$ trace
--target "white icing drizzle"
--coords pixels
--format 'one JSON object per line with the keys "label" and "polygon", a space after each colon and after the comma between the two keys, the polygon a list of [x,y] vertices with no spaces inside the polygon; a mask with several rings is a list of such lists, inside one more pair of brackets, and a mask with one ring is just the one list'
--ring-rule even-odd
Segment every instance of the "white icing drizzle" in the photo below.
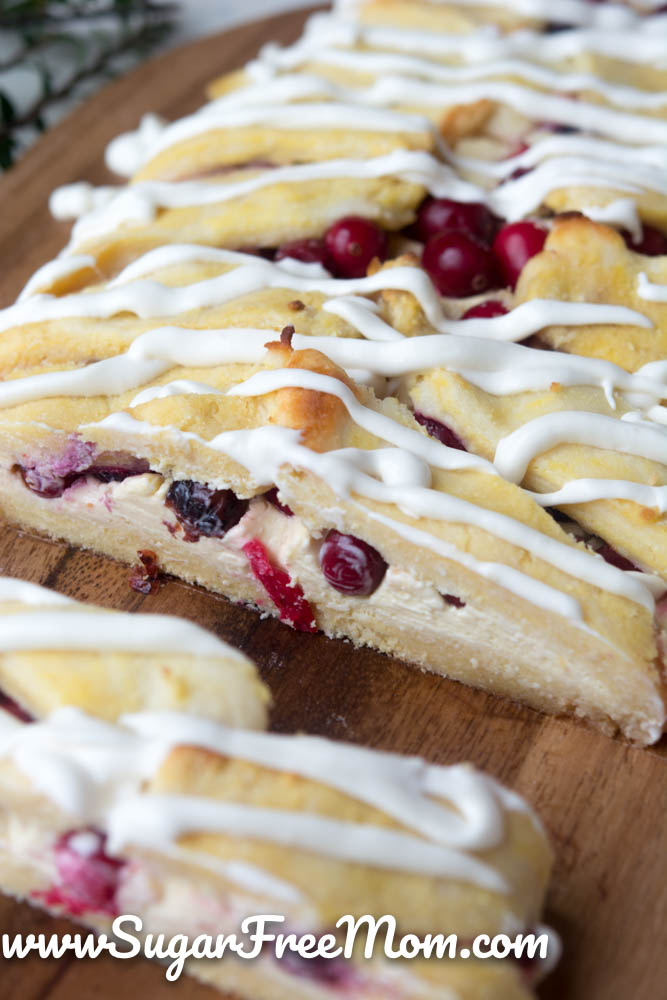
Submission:
{"label": "white icing drizzle", "polygon": [[643,227],[636,203],[633,199],[618,199],[605,206],[588,206],[582,209],[583,214],[594,221],[613,226],[628,231],[637,243],[642,239]]}
{"label": "white icing drizzle", "polygon": [[662,303],[667,301],[667,285],[655,284],[650,281],[645,273],[640,273],[638,277],[637,294],[642,298],[647,301]]}
{"label": "white icing drizzle", "polygon": [[[430,765],[418,758],[408,758],[312,737],[248,733],[180,713],[142,713],[122,717],[116,725],[98,721],[73,708],[60,709],[43,721],[25,726],[4,713],[0,717],[0,752],[11,757],[39,790],[81,822],[98,822],[109,834],[109,848],[113,853],[131,845],[172,852],[176,838],[188,832],[215,832],[283,845],[339,860],[397,871],[466,881],[498,893],[508,889],[500,873],[468,852],[496,847],[505,838],[505,811],[527,808],[492,780],[466,766],[442,767]],[[314,813],[264,808],[185,795],[159,795],[141,792],[143,784],[155,774],[172,749],[186,744],[257,764],[272,771],[293,773],[329,786],[382,811],[402,824],[404,831],[331,819]]]}
{"label": "white icing drizzle", "polygon": [[628,500],[643,506],[656,509],[663,515],[667,510],[667,486],[650,486],[625,480],[593,479],[583,479],[571,480],[558,490],[547,493],[530,493],[537,503],[544,507],[586,503],[603,499],[617,499]]}
{"label": "white icing drizzle", "polygon": [[157,399],[183,395],[214,395],[221,394],[221,390],[207,384],[185,379],[179,379],[160,386],[152,386],[137,394],[128,405],[129,409]]}
{"label": "white icing drizzle", "polygon": [[[299,432],[288,428],[269,426],[246,431],[226,431],[207,441],[194,433],[141,421],[125,413],[114,413],[101,421],[82,428],[92,430],[100,428],[128,437],[157,436],[164,434],[182,443],[195,442],[203,447],[224,453],[248,470],[258,488],[277,483],[283,464],[308,469],[328,483],[334,490],[341,489],[344,496],[351,477],[355,477],[355,461],[366,467],[369,453],[350,449],[322,454],[316,453],[299,445]],[[363,508],[366,515],[385,524],[402,537],[462,565],[549,612],[562,615],[585,631],[590,631],[583,622],[583,613],[577,600],[502,563],[483,562],[430,534]],[[404,469],[411,477],[415,477],[415,456],[402,452],[390,463],[383,463],[384,472],[389,468],[393,474],[393,483],[397,481],[396,471]],[[375,490],[378,481],[367,477]]]}
{"label": "white icing drizzle", "polygon": [[[69,598],[55,591],[27,581],[10,577],[0,577],[0,603],[9,602],[16,602],[32,606],[63,605],[70,605],[76,603]],[[0,620],[4,621],[4,617]]]}
{"label": "white icing drizzle", "polygon": [[[528,17],[537,18],[568,24],[575,24],[596,27],[634,27],[638,19],[637,13],[625,4],[604,3],[598,6],[588,0],[558,0],[558,4],[554,4],[549,0],[422,0],[422,2],[433,6],[444,5],[477,8],[500,8],[504,11],[509,10]],[[366,0],[335,0],[334,10],[339,9],[343,11],[363,6]]]}
{"label": "white icing drizzle", "polygon": [[493,462],[503,477],[513,482],[521,482],[532,459],[561,444],[577,444],[629,454],[667,465],[667,435],[658,427],[645,422],[632,422],[596,413],[583,414],[578,411],[561,411],[540,416],[528,422],[499,441]]}
{"label": "white icing drizzle", "polygon": [[[34,651],[58,648],[95,651],[102,648],[108,651],[151,654],[159,653],[244,660],[238,652],[205,630],[184,619],[163,615],[143,615],[92,610],[68,610],[66,617],[60,612],[46,610],[35,611],[30,614],[3,615],[0,633],[0,652]],[[8,591],[6,600],[19,599],[16,594],[23,594],[23,601],[32,594],[31,604],[74,604],[49,597],[53,593],[48,590],[39,595],[29,590],[23,590],[12,580],[11,585],[4,584]],[[12,584],[16,593],[11,598]]]}
{"label": "white icing drizzle", "polygon": [[[130,176],[144,163],[171,146],[210,131],[252,127],[258,126],[272,129],[317,130],[325,129],[400,133],[431,132],[432,124],[425,115],[411,114],[397,111],[373,109],[341,102],[310,102],[302,104],[275,106],[270,94],[265,105],[233,107],[225,98],[209,103],[193,114],[177,121],[162,131],[150,145],[142,140],[140,132],[130,133],[123,137],[126,148],[126,169],[118,172]],[[136,138],[136,148],[130,145],[133,134]]]}
{"label": "white icing drizzle", "polygon": [[105,161],[108,168],[119,175],[128,177],[137,172],[145,161],[150,150],[164,133],[167,127],[167,121],[160,116],[152,113],[143,114],[138,130],[119,135],[108,146],[105,153]]}
{"label": "white icing drizzle", "polygon": [[[249,65],[247,72],[252,79],[263,81],[278,70],[294,69],[311,62],[375,76],[388,73],[411,77],[420,77],[445,84],[506,76],[518,77],[542,87],[564,93],[591,91],[618,106],[638,109],[659,110],[667,104],[667,94],[607,82],[590,73],[561,71],[523,59],[496,57],[482,63],[474,62],[462,65],[450,65],[404,53],[383,51],[342,49],[327,45],[324,36],[319,45],[297,43],[289,49],[278,49],[273,46],[266,47],[259,58]],[[202,123],[207,116],[214,120],[226,101],[224,96],[198,112]],[[164,134],[159,143],[170,144],[181,139]],[[154,155],[158,144],[148,154]]]}
{"label": "white icing drizzle", "polygon": [[362,24],[320,12],[309,19],[303,37],[291,47],[280,49],[275,43],[264,46],[259,64],[274,60],[278,68],[290,68],[291,53],[298,49],[316,51],[331,46],[351,47],[357,45],[364,48],[407,52],[420,56],[425,55],[441,58],[453,57],[468,62],[482,63],[513,56],[525,56],[532,60],[538,57],[541,62],[556,62],[590,52],[639,64],[660,65],[664,64],[664,35],[667,28],[667,19],[639,21],[633,28],[633,33],[638,39],[637,45],[629,46],[627,30],[613,28],[577,29],[550,35],[527,29],[503,33],[494,25],[485,25],[467,34],[436,32],[425,29],[410,29],[405,26],[375,25]]}
{"label": "white icing drizzle", "polygon": [[[78,219],[73,228],[71,245],[75,248],[107,235],[120,225],[151,223],[161,209],[220,205],[231,200],[244,198],[273,185],[296,184],[340,178],[367,180],[386,177],[395,177],[407,183],[423,186],[432,195],[467,202],[485,202],[492,211],[509,221],[516,221],[534,212],[552,191],[576,186],[609,188],[630,194],[658,191],[664,193],[667,184],[657,171],[639,166],[630,176],[621,163],[573,157],[554,157],[540,164],[530,173],[489,191],[459,178],[451,168],[425,151],[398,150],[372,159],[337,159],[265,169],[248,178],[229,183],[214,183],[198,180],[176,182],[158,181],[142,181],[119,190],[117,194]],[[570,101],[578,113],[584,109],[581,103]]]}
{"label": "white icing drizzle", "polygon": [[[146,255],[146,262],[132,265],[104,290],[61,296],[37,295],[0,311],[0,332],[23,324],[76,317],[107,318],[127,311],[143,319],[182,314],[191,310],[218,306],[252,292],[268,288],[288,288],[298,292],[317,292],[332,297],[369,295],[389,289],[408,292],[417,300],[430,323],[441,333],[455,333],[501,340],[521,340],[550,325],[634,325],[651,329],[652,321],[636,311],[619,306],[534,299],[513,309],[510,314],[492,319],[457,321],[447,319],[441,300],[428,275],[419,267],[403,266],[384,269],[369,277],[343,280],[324,277],[322,270],[305,272],[284,261],[276,263],[227,251],[199,248],[202,259],[242,265],[222,275],[179,287],[167,286],[152,278],[138,280],[145,270],[179,262],[179,250],[173,246],[169,255],[157,256],[158,250]],[[195,249],[182,247],[182,262],[197,259]]]}

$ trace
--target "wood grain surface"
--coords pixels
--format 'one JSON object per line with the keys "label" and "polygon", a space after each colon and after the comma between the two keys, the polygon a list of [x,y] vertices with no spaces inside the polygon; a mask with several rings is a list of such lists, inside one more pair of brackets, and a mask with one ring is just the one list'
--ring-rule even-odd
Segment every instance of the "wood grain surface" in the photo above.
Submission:
{"label": "wood grain surface", "polygon": [[[572,721],[547,718],[518,705],[409,668],[378,653],[291,630],[198,589],[168,580],[156,596],[142,599],[128,588],[128,568],[107,559],[2,528],[0,535],[0,571],[42,583],[80,599],[117,608],[182,614],[209,628],[256,660],[274,696],[273,728],[289,732],[301,730],[408,753],[419,753],[436,762],[472,761],[525,795],[539,811],[553,840],[557,861],[546,917],[564,938],[565,955],[558,969],[542,987],[542,1000],[655,1000],[667,996],[667,767],[664,744],[649,751],[633,748]],[[46,198],[55,186],[83,178],[99,183],[111,180],[103,165],[102,150],[112,137],[135,126],[141,114],[152,109],[174,119],[200,105],[206,83],[219,72],[243,65],[266,40],[290,41],[298,35],[305,15],[294,13],[252,24],[171,52],[108,87],[40,141],[0,183],[2,231],[0,238],[0,305],[9,304],[31,273],[66,242],[68,228],[50,220]],[[197,1000],[218,995],[188,980],[167,984],[161,969],[143,960],[0,960],[1,1000],[111,1000],[128,995],[155,1000]],[[72,926],[0,897],[0,933],[70,931]]]}

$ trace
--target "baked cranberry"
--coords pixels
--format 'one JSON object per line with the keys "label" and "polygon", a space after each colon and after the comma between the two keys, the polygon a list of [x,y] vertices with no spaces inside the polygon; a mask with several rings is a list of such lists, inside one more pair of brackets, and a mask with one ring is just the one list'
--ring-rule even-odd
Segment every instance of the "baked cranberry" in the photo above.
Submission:
{"label": "baked cranberry", "polygon": [[279,611],[280,619],[300,631],[313,633],[318,631],[314,615],[300,585],[292,582],[288,573],[271,562],[267,549],[259,539],[251,539],[242,548],[249,561],[251,569],[256,579],[260,582]]}
{"label": "baked cranberry", "polygon": [[325,233],[325,244],[335,273],[342,278],[358,278],[366,276],[369,265],[374,258],[385,260],[388,248],[388,238],[386,233],[373,221],[357,216],[347,216],[334,223]]}
{"label": "baked cranberry", "polygon": [[642,234],[640,240],[635,240],[629,232],[624,231],[623,234],[626,244],[632,251],[648,256],[658,256],[667,255],[667,235],[659,229],[648,225],[643,225]]}
{"label": "baked cranberry", "polygon": [[466,446],[456,433],[445,424],[439,420],[429,417],[418,411],[414,411],[414,416],[416,421],[425,428],[428,434],[447,446],[458,450],[467,451]]}
{"label": "baked cranberry", "polygon": [[86,469],[83,475],[92,475],[101,482],[105,483],[122,481],[132,476],[144,474],[150,471],[150,467],[147,461],[141,459],[137,459],[130,465],[99,465],[95,464]]}
{"label": "baked cranberry", "polygon": [[451,594],[443,594],[442,596],[444,601],[449,605],[456,608],[462,608],[466,606],[466,602],[465,602],[456,596]]}
{"label": "baked cranberry", "polygon": [[317,263],[321,264],[328,269],[328,255],[326,247],[323,240],[312,238],[305,238],[288,242],[279,247],[275,255],[275,260],[280,260],[286,258],[291,258],[306,263]]}
{"label": "baked cranberry", "polygon": [[13,699],[4,692],[0,690],[0,709],[9,713],[20,721],[28,723],[34,721],[32,716],[26,711]]}
{"label": "baked cranberry", "polygon": [[316,956],[312,958],[303,958],[296,951],[286,950],[281,956],[279,961],[282,967],[293,976],[311,980],[322,985],[349,989],[357,983],[358,976],[348,961],[342,958],[327,958],[323,956]]}
{"label": "baked cranberry", "polygon": [[521,272],[529,259],[542,251],[547,235],[546,230],[532,222],[518,222],[504,226],[497,235],[493,245],[493,250],[505,282],[509,287],[514,288]]}
{"label": "baked cranberry", "polygon": [[125,861],[109,856],[105,851],[106,839],[102,833],[89,829],[71,831],[61,836],[55,844],[54,851],[59,884],[44,892],[33,893],[37,897],[43,899],[48,906],[62,907],[75,916],[93,912],[117,915],[119,911],[115,899],[119,883],[119,877]]}
{"label": "baked cranberry", "polygon": [[131,572],[129,579],[129,584],[130,588],[137,592],[145,595],[154,594],[159,590],[160,582],[160,573],[156,554],[150,550],[141,550],[137,553],[139,560],[139,565],[135,566]]}
{"label": "baked cranberry", "polygon": [[461,317],[464,320],[478,318],[496,318],[508,314],[508,310],[500,300],[489,299],[474,306],[467,310]]}
{"label": "baked cranberry", "polygon": [[196,542],[201,536],[221,538],[235,525],[239,522],[248,509],[249,501],[238,498],[231,489],[214,490],[199,482],[189,480],[173,481],[168,491],[165,501],[166,506],[173,510],[184,529],[185,541]]}
{"label": "baked cranberry", "polygon": [[465,297],[481,293],[499,286],[498,271],[495,259],[491,251],[475,238],[464,233],[448,231],[435,236],[425,245],[422,257],[422,264],[440,293],[445,296],[456,298]]}
{"label": "baked cranberry", "polygon": [[289,506],[282,503],[278,498],[278,491],[277,487],[273,487],[272,489],[263,494],[263,498],[278,510],[287,516],[291,517],[293,516],[293,512]]}
{"label": "baked cranberry", "polygon": [[490,246],[497,230],[497,220],[483,203],[463,203],[444,198],[427,198],[420,207],[416,224],[416,233],[418,238],[426,243],[434,236],[446,230],[453,230],[465,233],[474,237],[485,245]]}
{"label": "baked cranberry", "polygon": [[387,564],[378,551],[370,545],[357,537],[332,530],[328,534],[320,549],[319,560],[324,577],[330,585],[340,592],[356,596],[369,596],[378,588],[384,577],[387,569]]}

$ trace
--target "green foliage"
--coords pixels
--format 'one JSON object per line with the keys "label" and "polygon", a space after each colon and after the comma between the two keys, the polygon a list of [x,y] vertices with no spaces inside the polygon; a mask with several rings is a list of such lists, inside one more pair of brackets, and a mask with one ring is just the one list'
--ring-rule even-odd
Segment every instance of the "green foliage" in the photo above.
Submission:
{"label": "green foliage", "polygon": [[[90,92],[91,81],[102,80],[127,69],[129,63],[142,57],[166,37],[174,25],[176,5],[152,0],[0,0],[0,170],[5,170],[12,164],[23,146],[47,125],[51,112],[60,102],[77,97],[80,91]],[[16,80],[22,81],[24,90],[26,78],[30,80],[30,99],[26,101],[16,87]],[[17,70],[29,70],[29,76],[18,74]]]}

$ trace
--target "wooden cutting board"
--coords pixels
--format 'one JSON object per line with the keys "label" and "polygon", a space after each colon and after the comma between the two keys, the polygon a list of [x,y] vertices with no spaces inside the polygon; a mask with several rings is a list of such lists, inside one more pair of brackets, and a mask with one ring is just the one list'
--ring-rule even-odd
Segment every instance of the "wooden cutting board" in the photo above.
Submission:
{"label": "wooden cutting board", "polygon": [[[0,533],[0,572],[40,582],[72,596],[121,609],[176,613],[191,618],[247,652],[258,664],[274,695],[273,727],[279,731],[305,731],[407,753],[418,753],[435,762],[472,761],[522,793],[539,810],[558,856],[546,916],[564,938],[565,958],[541,990],[542,1000],[657,1000],[667,995],[667,743],[650,750],[636,749],[574,722],[544,717],[526,708],[415,670],[376,652],[355,650],[348,644],[294,632],[274,620],[259,621],[256,615],[196,588],[169,580],[157,595],[143,599],[128,588],[128,568],[105,558],[4,529]],[[0,305],[9,304],[32,272],[66,243],[68,228],[49,219],[46,200],[53,187],[82,178],[98,183],[117,182],[104,169],[102,153],[109,139],[133,127],[148,109],[175,119],[200,105],[206,83],[218,73],[241,66],[268,40],[291,41],[299,35],[305,14],[296,12],[255,23],[168,53],[108,87],[43,138],[1,182]],[[144,960],[121,961],[101,958],[94,961],[0,960],[0,996],[5,1000],[114,1000],[127,994],[157,1000],[197,1000],[218,995],[188,980],[167,984],[161,969]],[[73,930],[71,925],[0,897],[0,932],[8,934]]]}

